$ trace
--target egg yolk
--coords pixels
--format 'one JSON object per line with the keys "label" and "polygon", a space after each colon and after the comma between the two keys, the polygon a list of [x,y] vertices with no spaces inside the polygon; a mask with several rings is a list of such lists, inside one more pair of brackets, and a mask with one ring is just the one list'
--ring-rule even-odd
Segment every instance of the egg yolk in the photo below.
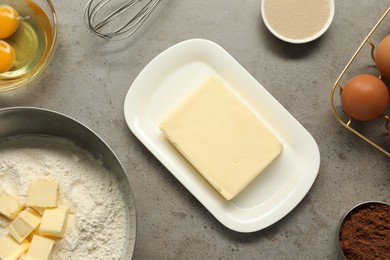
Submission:
{"label": "egg yolk", "polygon": [[9,6],[5,5],[0,5],[0,39],[4,39],[10,37],[17,29],[19,25],[19,15],[17,11],[13,8]]}
{"label": "egg yolk", "polygon": [[14,66],[15,62],[15,52],[12,46],[8,44],[8,43],[1,40],[0,41],[0,73],[6,72],[8,71]]}

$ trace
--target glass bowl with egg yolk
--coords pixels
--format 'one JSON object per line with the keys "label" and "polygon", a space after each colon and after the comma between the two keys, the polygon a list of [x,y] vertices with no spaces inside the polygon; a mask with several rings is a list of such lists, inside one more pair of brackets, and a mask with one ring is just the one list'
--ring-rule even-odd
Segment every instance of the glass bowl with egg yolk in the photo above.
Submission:
{"label": "glass bowl with egg yolk", "polygon": [[14,89],[24,85],[30,82],[40,74],[49,62],[55,49],[57,36],[57,22],[55,10],[50,0],[0,0],[0,92]]}

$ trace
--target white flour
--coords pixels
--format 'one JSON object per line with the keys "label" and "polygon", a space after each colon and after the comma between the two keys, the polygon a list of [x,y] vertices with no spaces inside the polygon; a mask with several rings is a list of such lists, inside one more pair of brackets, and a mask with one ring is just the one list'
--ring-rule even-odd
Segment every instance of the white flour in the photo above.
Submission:
{"label": "white flour", "polygon": [[[6,141],[0,144],[0,189],[17,196],[25,202],[27,188],[30,181],[36,179],[55,178],[59,184],[59,195],[58,204],[70,206],[70,213],[65,238],[56,242],[50,259],[120,259],[125,242],[126,222],[125,204],[117,182],[114,175],[104,168],[101,162],[85,151],[66,140],[43,137],[24,137]],[[0,215],[0,236],[4,235],[10,221]]]}

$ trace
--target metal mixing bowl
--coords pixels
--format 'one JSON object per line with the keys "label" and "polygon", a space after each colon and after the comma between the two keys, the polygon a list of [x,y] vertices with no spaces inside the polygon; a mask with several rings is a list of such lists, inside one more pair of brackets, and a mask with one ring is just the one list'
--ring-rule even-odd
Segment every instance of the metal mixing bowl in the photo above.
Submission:
{"label": "metal mixing bowl", "polygon": [[104,166],[112,173],[116,176],[122,192],[126,207],[127,218],[126,243],[123,250],[122,259],[131,259],[133,254],[136,237],[136,212],[134,199],[128,179],[127,175],[117,157],[107,144],[95,133],[90,129],[81,123],[65,115],[45,109],[29,107],[14,107],[10,108],[0,109],[0,141],[12,137],[27,135],[32,135],[58,137],[67,139],[71,141],[81,148],[86,150],[103,162]]}

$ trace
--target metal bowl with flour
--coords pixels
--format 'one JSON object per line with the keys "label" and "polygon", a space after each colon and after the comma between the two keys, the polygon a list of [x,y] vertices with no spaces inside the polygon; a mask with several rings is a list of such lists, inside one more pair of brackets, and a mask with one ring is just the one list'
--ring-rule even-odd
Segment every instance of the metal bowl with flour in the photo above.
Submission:
{"label": "metal bowl with flour", "polygon": [[[8,108],[0,109],[0,146],[7,140],[14,138],[22,138],[26,137],[31,138],[45,138],[50,142],[51,138],[60,138],[71,142],[78,147],[98,160],[107,171],[109,175],[113,174],[116,181],[124,202],[124,209],[126,230],[124,236],[124,244],[120,254],[121,259],[132,259],[136,237],[136,212],[134,199],[127,175],[121,164],[116,156],[109,146],[95,133],[90,129],[81,123],[65,115],[50,110],[30,107],[12,107]],[[121,245],[114,245],[120,249]]]}

